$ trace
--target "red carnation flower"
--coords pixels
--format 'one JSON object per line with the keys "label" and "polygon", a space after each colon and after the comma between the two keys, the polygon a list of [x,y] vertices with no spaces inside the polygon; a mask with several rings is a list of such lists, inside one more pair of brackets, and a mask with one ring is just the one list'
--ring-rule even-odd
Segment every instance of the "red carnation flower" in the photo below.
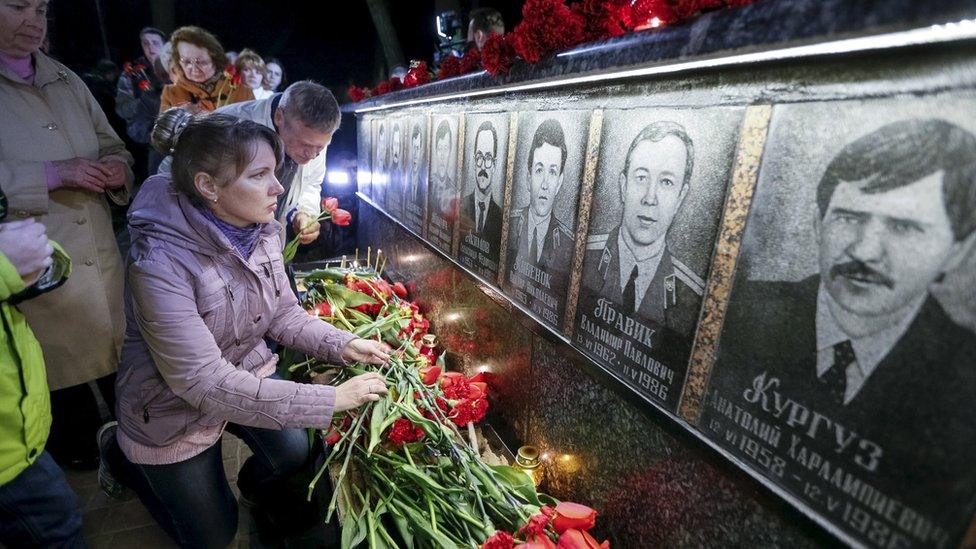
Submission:
{"label": "red carnation flower", "polygon": [[390,86],[389,81],[384,80],[376,85],[372,90],[372,97],[379,96],[390,92]]}
{"label": "red carnation flower", "polygon": [[517,56],[513,43],[511,34],[501,35],[493,32],[484,45],[481,52],[481,61],[486,71],[493,76],[508,73]]}
{"label": "red carnation flower", "polygon": [[400,446],[406,443],[415,442],[421,440],[424,435],[424,431],[405,418],[401,418],[396,420],[390,429],[388,436],[389,441],[394,444]]}
{"label": "red carnation flower", "polygon": [[514,46],[517,53],[529,63],[536,63],[544,57],[579,44],[584,40],[585,22],[583,16],[569,8],[562,0],[527,0],[523,6],[523,20],[514,28]]}
{"label": "red carnation flower", "polygon": [[542,513],[532,516],[524,526],[518,530],[518,535],[523,538],[527,538],[535,536],[540,536],[545,535],[545,530],[550,521],[550,516]]}
{"label": "red carnation flower", "polygon": [[143,91],[147,91],[151,89],[151,85],[149,81],[147,80],[140,80],[138,83],[138,88]]}
{"label": "red carnation flower", "polygon": [[359,87],[354,85],[348,88],[347,93],[351,101],[358,102],[370,97],[371,93],[371,89]]}
{"label": "red carnation flower", "polygon": [[481,70],[481,56],[479,50],[473,47],[468,50],[460,60],[460,74],[466,74],[480,70]]}
{"label": "red carnation flower", "polygon": [[584,37],[586,41],[593,41],[602,40],[624,34],[631,30],[632,12],[630,0],[584,0],[571,6],[574,11],[582,16],[585,22]]}
{"label": "red carnation flower", "polygon": [[403,89],[403,83],[401,79],[397,77],[390,77],[389,82],[390,92],[398,91]]}
{"label": "red carnation flower", "polygon": [[513,549],[514,545],[514,540],[511,534],[499,530],[482,544],[481,549]]}
{"label": "red carnation flower", "polygon": [[411,63],[411,67],[403,80],[404,87],[409,88],[426,84],[430,82],[431,77],[426,61],[416,61]]}
{"label": "red carnation flower", "polygon": [[460,59],[453,55],[447,55],[441,62],[438,73],[438,80],[442,80],[455,77],[460,75]]}

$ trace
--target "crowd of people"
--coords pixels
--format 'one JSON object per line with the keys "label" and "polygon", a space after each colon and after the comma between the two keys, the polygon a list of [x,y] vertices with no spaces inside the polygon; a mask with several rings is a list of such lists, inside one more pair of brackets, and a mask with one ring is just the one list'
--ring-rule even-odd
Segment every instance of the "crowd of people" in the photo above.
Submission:
{"label": "crowd of people", "polygon": [[[144,57],[124,66],[117,83],[114,110],[124,121],[128,144],[114,131],[104,108],[82,78],[41,50],[47,31],[47,0],[0,2],[0,221],[0,535],[4,547],[84,546],[78,500],[67,483],[62,468],[99,469],[99,483],[113,496],[132,488],[167,533],[182,546],[224,547],[236,533],[237,506],[223,471],[220,440],[225,430],[242,438],[255,453],[242,467],[238,483],[243,498],[258,506],[271,489],[310,459],[305,428],[327,428],[333,413],[357,407],[386,393],[383,379],[366,373],[336,387],[291,382],[275,376],[277,360],[269,341],[339,364],[388,361],[388,346],[354,336],[304,312],[290,288],[281,257],[286,228],[308,243],[317,238],[325,151],[340,123],[338,104],[329,89],[308,80],[286,86],[282,63],[247,50],[230,55],[212,34],[198,27],[183,27],[169,35],[150,27],[139,33]],[[124,258],[112,229],[112,210],[126,207],[130,242]],[[134,154],[145,154],[145,164],[134,172]],[[104,408],[119,422],[102,423]]]}

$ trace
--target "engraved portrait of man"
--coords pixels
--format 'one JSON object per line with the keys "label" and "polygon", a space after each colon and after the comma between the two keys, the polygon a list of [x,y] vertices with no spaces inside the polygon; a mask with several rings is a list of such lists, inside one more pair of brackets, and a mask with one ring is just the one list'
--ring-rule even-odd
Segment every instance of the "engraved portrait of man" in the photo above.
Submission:
{"label": "engraved portrait of man", "polygon": [[409,160],[408,183],[408,197],[411,202],[418,204],[423,197],[420,191],[420,187],[422,183],[424,163],[424,146],[423,125],[421,121],[414,121],[411,128],[408,156]]}
{"label": "engraved portrait of man", "polygon": [[456,182],[451,173],[451,158],[455,151],[456,144],[450,124],[447,120],[441,120],[436,129],[434,137],[430,183],[432,213],[442,217],[449,216],[452,211],[457,192]]}
{"label": "engraved portrait of man", "polygon": [[553,214],[553,209],[564,182],[564,171],[567,159],[567,149],[563,129],[557,120],[548,119],[539,125],[531,142],[528,163],[529,205],[516,211],[511,214],[510,229],[514,239],[509,247],[510,259],[508,263],[512,269],[519,261],[548,272],[561,281],[561,288],[565,285],[564,273],[568,269],[574,246],[573,232]]}
{"label": "engraved portrait of man", "polygon": [[479,125],[475,133],[474,144],[469,153],[468,164],[474,167],[475,183],[474,189],[462,199],[462,232],[466,235],[473,235],[486,243],[488,248],[487,255],[497,261],[502,221],[502,208],[495,200],[494,188],[495,174],[500,169],[504,171],[504,167],[499,168],[499,151],[498,134],[492,121],[486,120]]}
{"label": "engraved portrait of man", "polygon": [[[811,454],[827,462],[835,476],[838,468],[932,521],[966,520],[972,515],[976,492],[976,424],[972,419],[976,380],[976,335],[950,315],[932,291],[972,253],[976,239],[976,136],[958,125],[937,118],[913,118],[889,123],[844,145],[831,159],[816,184],[814,220],[817,272],[801,280],[737,280],[733,287],[710,388],[712,403],[724,398],[759,418],[776,423],[792,443],[789,449],[780,449],[789,467],[800,463],[785,477],[824,484],[819,489],[842,495],[844,485],[808,466]],[[933,529],[923,539],[930,544],[944,543],[945,530]],[[792,409],[778,418],[770,412],[774,399]]]}
{"label": "engraved portrait of man", "polygon": [[631,142],[617,180],[622,211],[620,223],[608,234],[591,234],[588,238],[583,285],[590,291],[615,303],[623,314],[634,315],[662,326],[669,325],[687,335],[695,321],[692,315],[680,315],[682,327],[672,326],[677,320],[667,322],[679,301],[697,304],[704,289],[704,281],[686,265],[671,254],[666,237],[675,217],[688,195],[694,163],[694,144],[683,127],[675,122],[659,121],[645,126]]}

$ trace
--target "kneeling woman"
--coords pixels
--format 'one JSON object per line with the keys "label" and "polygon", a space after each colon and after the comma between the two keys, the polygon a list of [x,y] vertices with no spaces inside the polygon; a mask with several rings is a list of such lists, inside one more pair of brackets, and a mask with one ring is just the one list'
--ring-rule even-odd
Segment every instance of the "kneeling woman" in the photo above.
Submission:
{"label": "kneeling woman", "polygon": [[160,117],[154,137],[157,147],[173,151],[172,181],[162,174],[147,179],[128,215],[133,242],[127,268],[127,330],[117,382],[118,445],[125,459],[115,453],[113,471],[134,488],[156,519],[181,546],[224,547],[233,539],[237,526],[237,504],[224,473],[220,440],[224,428],[244,440],[255,454],[242,466],[238,484],[245,497],[299,469],[309,457],[306,428],[327,428],[334,412],[355,408],[388,392],[380,375],[362,374],[337,387],[297,383],[273,377],[277,359],[265,343],[265,337],[335,364],[386,362],[389,346],[361,339],[308,315],[299,305],[284,273],[278,224],[273,218],[282,188],[275,176],[276,165],[282,161],[282,143],[273,131],[258,124],[215,113],[193,121],[186,113],[169,111]]}

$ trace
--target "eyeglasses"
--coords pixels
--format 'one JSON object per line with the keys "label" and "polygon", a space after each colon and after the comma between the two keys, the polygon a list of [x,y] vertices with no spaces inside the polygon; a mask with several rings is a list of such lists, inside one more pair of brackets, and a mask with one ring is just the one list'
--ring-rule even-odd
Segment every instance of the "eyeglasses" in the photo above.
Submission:
{"label": "eyeglasses", "polygon": [[208,68],[212,66],[212,60],[196,59],[188,59],[182,58],[178,61],[183,68],[190,68],[195,66],[200,69],[204,69]]}
{"label": "eyeglasses", "polygon": [[477,168],[491,169],[494,164],[494,157],[490,154],[486,154],[476,153],[475,161]]}

